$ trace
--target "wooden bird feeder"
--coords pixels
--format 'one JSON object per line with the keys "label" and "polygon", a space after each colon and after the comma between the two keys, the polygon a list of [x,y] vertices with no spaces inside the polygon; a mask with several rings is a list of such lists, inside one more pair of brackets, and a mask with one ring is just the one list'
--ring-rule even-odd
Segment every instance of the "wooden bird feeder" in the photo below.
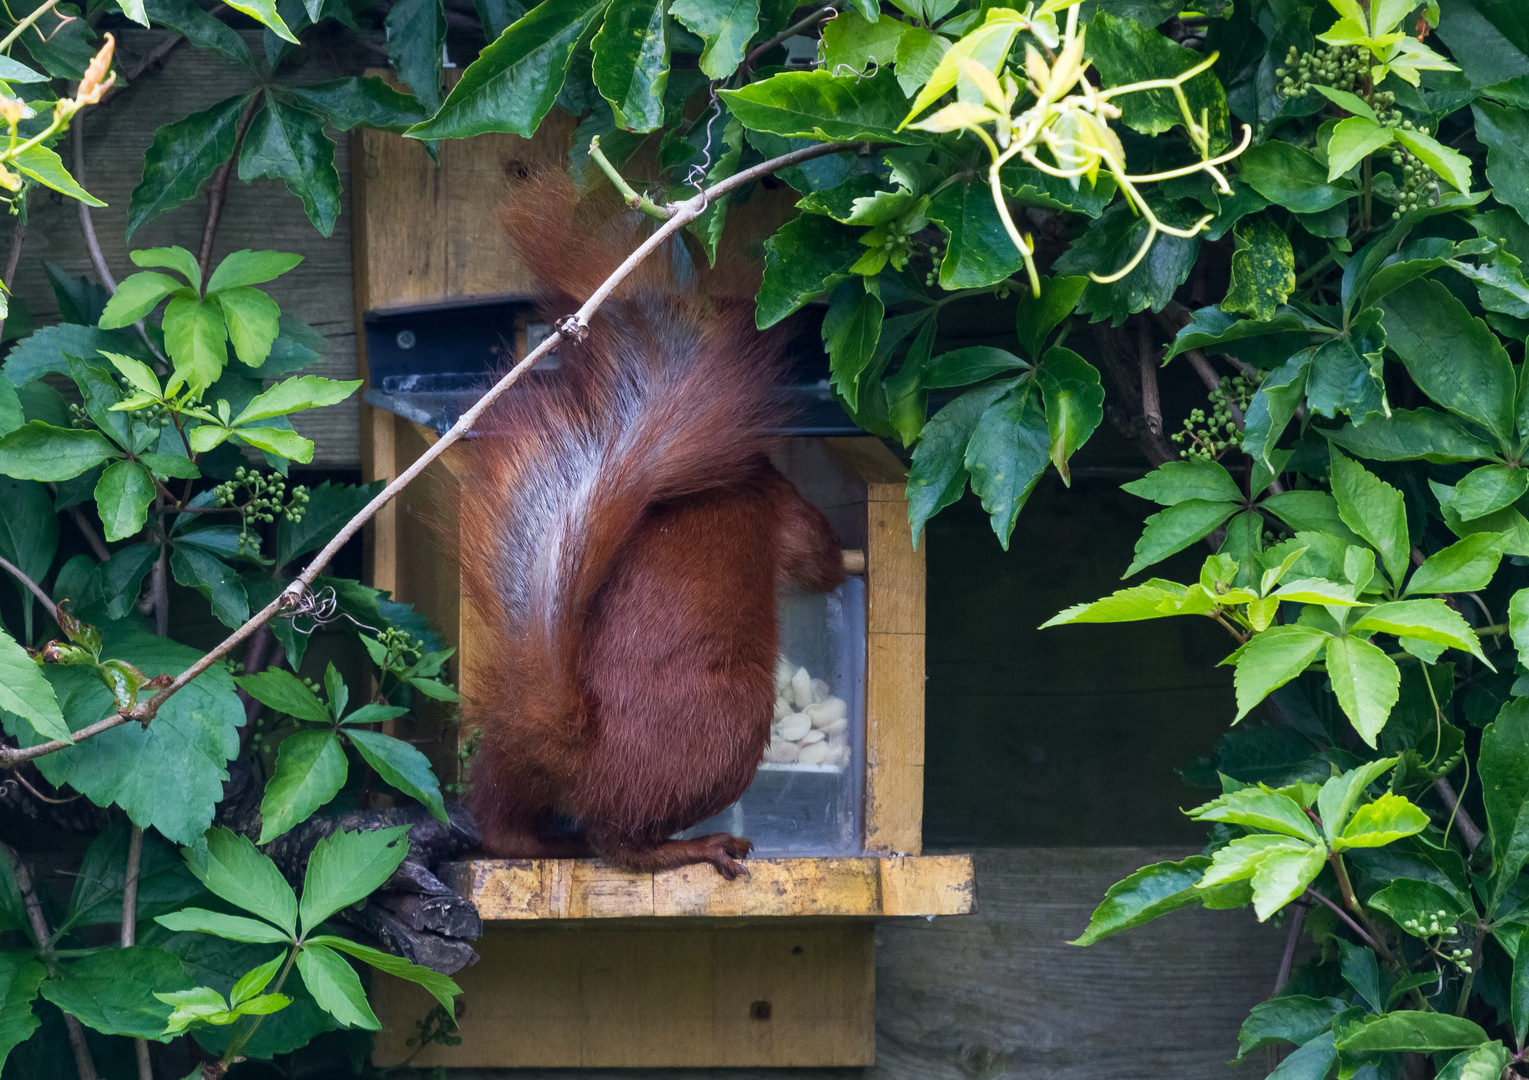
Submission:
{"label": "wooden bird feeder", "polygon": [[[924,740],[924,563],[909,541],[902,465],[879,442],[819,425],[819,434],[784,438],[775,462],[828,517],[840,536],[851,581],[833,597],[784,599],[776,735],[753,789],[706,829],[739,827],[760,845],[749,877],[728,882],[707,865],[638,874],[595,860],[472,860],[449,865],[441,875],[476,904],[486,924],[478,963],[458,973],[460,1046],[430,1045],[411,1059],[419,1067],[856,1066],[874,1063],[874,919],[965,914],[976,909],[971,857],[920,855]],[[534,311],[521,300],[535,289],[492,223],[509,175],[560,158],[572,122],[554,113],[533,141],[500,134],[440,143],[438,167],[420,144],[385,132],[359,130],[352,139],[356,302],[367,397],[361,434],[367,479],[391,479],[413,462],[451,421],[462,355],[481,356],[478,376],[522,354],[539,332]],[[367,555],[372,584],[415,606],[466,657],[483,641],[441,530],[453,531],[463,458],[454,446],[375,519]],[[418,987],[380,976],[373,1001],[385,1026],[373,1050],[378,1065],[397,1064],[415,1053],[406,1043],[432,1002]],[[430,755],[444,784],[460,782],[462,731],[442,714],[404,731]]]}

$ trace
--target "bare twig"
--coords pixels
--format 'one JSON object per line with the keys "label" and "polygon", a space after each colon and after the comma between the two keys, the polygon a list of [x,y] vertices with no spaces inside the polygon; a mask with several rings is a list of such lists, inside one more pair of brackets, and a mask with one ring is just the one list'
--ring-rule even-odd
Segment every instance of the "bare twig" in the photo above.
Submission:
{"label": "bare twig", "polygon": [[1163,429],[1160,390],[1157,375],[1157,363],[1152,351],[1146,319],[1139,316],[1136,321],[1138,361],[1140,369],[1142,409],[1148,431],[1155,436],[1161,436]]}
{"label": "bare twig", "polygon": [[8,572],[30,591],[43,605],[55,622],[58,623],[58,610],[51,598],[28,576],[4,557],[0,557],[0,568]]}
{"label": "bare twig", "polygon": [[[13,231],[9,254],[3,274],[3,282],[5,293],[9,296],[14,279],[22,250],[26,230],[24,208],[17,208],[23,210],[17,216]],[[0,317],[0,334],[3,334],[5,318]]]}
{"label": "bare twig", "polygon": [[588,325],[588,320],[621,284],[648,256],[688,223],[701,215],[711,201],[760,177],[820,156],[855,149],[858,144],[824,143],[779,156],[728,177],[690,199],[667,207],[674,215],[658,227],[572,315],[560,320],[555,329],[463,414],[454,426],[348,522],[284,591],[150,699],[129,710],[118,712],[74,732],[74,743],[52,741],[25,748],[0,747],[0,769],[50,754],[131,721],[148,724],[164,703],[282,611],[293,609],[334,555],[383,507],[453,444],[469,432],[487,407],[567,336],[578,337]]}
{"label": "bare twig", "polygon": [[209,274],[215,239],[226,201],[229,182],[238,159],[243,140],[261,102],[261,96],[254,96],[239,121],[232,153],[229,159],[221,165],[213,175],[208,188],[208,210],[198,260],[202,278],[206,280]]}
{"label": "bare twig", "polygon": [[[124,949],[135,945],[137,913],[137,897],[143,842],[143,829],[135,824],[131,826],[124,876],[120,932],[120,944]],[[135,1050],[138,1068],[139,1080],[154,1080],[147,1039],[140,1037],[135,1039]]]}
{"label": "bare twig", "polygon": [[1465,808],[1461,806],[1459,797],[1446,777],[1438,777],[1434,783],[1434,787],[1449,810],[1455,815],[1455,819],[1468,851],[1473,854],[1484,838],[1484,834]]}
{"label": "bare twig", "polygon": [[[50,932],[38,898],[30,869],[19,857],[17,853],[6,845],[0,843],[0,857],[11,859],[13,875],[22,896],[32,934],[37,943],[39,957],[50,970],[56,970],[57,963],[50,940]],[[80,1080],[98,1080],[98,1075],[86,1041],[83,1028],[75,1017],[65,1012],[63,1017],[73,1051]]]}
{"label": "bare twig", "polygon": [[168,637],[169,629],[168,570],[168,544],[162,544],[157,558],[151,570],[150,581],[150,600],[154,613],[156,634],[161,637]]}
{"label": "bare twig", "polygon": [[1272,996],[1276,997],[1281,994],[1288,980],[1293,964],[1294,957],[1304,925],[1305,918],[1310,906],[1308,902],[1298,901],[1292,905],[1293,911],[1287,936],[1287,940],[1278,971]]}
{"label": "bare twig", "polygon": [[93,553],[99,560],[104,562],[110,558],[110,553],[106,547],[104,541],[78,506],[71,507],[72,517]]}
{"label": "bare twig", "polygon": [[[116,281],[107,264],[94,228],[89,206],[82,200],[75,200],[81,229],[92,266],[102,284],[113,294],[117,291]],[[74,176],[82,186],[85,181],[84,142],[84,125],[82,116],[76,116],[71,134]]]}
{"label": "bare twig", "polygon": [[1362,941],[1384,959],[1389,959],[1389,953],[1370,933],[1351,917],[1344,908],[1316,890],[1307,889],[1305,895],[1321,902],[1327,906],[1352,930],[1360,937]]}
{"label": "bare twig", "polygon": [[744,71],[749,71],[760,57],[790,38],[810,30],[822,22],[838,14],[838,8],[831,4],[813,12],[796,23],[789,26],[751,51],[745,59],[742,66]]}

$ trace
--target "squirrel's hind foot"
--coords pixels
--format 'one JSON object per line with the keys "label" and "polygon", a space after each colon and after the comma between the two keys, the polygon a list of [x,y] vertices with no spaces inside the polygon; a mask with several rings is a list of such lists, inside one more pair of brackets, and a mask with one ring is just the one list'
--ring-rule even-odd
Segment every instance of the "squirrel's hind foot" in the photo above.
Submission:
{"label": "squirrel's hind foot", "polygon": [[601,838],[592,836],[597,852],[609,861],[632,870],[652,872],[700,863],[710,863],[725,879],[734,880],[740,876],[748,876],[748,869],[744,862],[753,848],[751,840],[726,833],[717,833],[691,839],[669,840],[650,847],[631,846],[619,842],[602,844]]}

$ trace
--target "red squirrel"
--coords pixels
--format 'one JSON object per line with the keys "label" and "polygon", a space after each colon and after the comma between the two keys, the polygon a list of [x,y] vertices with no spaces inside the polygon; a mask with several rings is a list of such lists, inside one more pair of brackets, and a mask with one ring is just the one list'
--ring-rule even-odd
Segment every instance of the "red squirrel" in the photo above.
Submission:
{"label": "red squirrel", "polygon": [[[470,803],[490,854],[511,858],[595,856],[643,872],[708,861],[728,880],[742,873],[752,842],[723,832],[688,840],[670,839],[736,801],[750,784],[770,737],[778,645],[776,595],[783,582],[827,592],[844,581],[840,546],[827,521],[768,460],[770,430],[781,422],[782,337],[754,330],[752,301],[682,269],[683,261],[656,253],[595,314],[582,341],[558,343],[558,367],[500,397],[486,426],[494,434],[472,441],[460,519],[463,578],[484,626],[486,645],[474,654],[464,716],[482,729],[473,765]],[[541,285],[540,307],[549,321],[573,312],[637,245],[642,235],[625,214],[592,227],[582,220],[568,179],[555,173],[520,184],[500,214],[513,248]],[[583,838],[550,836],[553,822],[570,817],[582,825]]]}

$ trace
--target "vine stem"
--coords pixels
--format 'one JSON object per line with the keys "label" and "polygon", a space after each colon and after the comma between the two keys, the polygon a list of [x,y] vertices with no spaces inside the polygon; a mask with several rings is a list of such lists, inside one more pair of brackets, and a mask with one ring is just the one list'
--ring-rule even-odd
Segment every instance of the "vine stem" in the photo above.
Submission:
{"label": "vine stem", "polygon": [[811,29],[820,23],[839,14],[838,9],[835,5],[831,4],[813,12],[780,32],[750,52],[743,62],[742,69],[750,72],[757,59],[772,49],[792,37]]}
{"label": "vine stem", "polygon": [[[9,296],[11,289],[19,263],[26,231],[25,219],[25,210],[23,205],[14,225],[10,249],[3,275],[4,292]],[[0,316],[0,334],[3,334],[5,318]]]}
{"label": "vine stem", "polygon": [[[89,207],[83,200],[76,200],[80,226],[91,264],[102,284],[114,295],[117,290],[116,281],[107,264],[94,227]],[[85,173],[83,117],[77,117],[71,134],[74,174],[77,181],[83,186]]]}
{"label": "vine stem", "polygon": [[[123,948],[132,947],[135,943],[137,915],[137,895],[140,872],[143,841],[143,829],[134,824],[131,829],[125,866],[121,915],[120,943]],[[138,1036],[134,1041],[139,1080],[154,1080],[147,1039]]]}
{"label": "vine stem", "polygon": [[416,461],[362,508],[310,562],[304,571],[275,598],[149,700],[129,710],[119,711],[76,731],[72,743],[49,741],[29,747],[0,747],[0,769],[51,754],[130,721],[149,724],[163,704],[279,613],[293,608],[331,559],[375,514],[452,445],[468,433],[489,406],[566,337],[578,338],[586,328],[590,318],[641,263],[670,237],[703,213],[712,200],[760,177],[814,158],[857,148],[857,143],[823,143],[779,156],[739,172],[713,185],[690,199],[668,206],[673,215],[653,232],[572,315],[560,319],[551,334],[505,375]]}
{"label": "vine stem", "polygon": [[45,14],[55,7],[58,0],[47,0],[16,25],[0,42],[0,53],[4,52],[21,36],[23,32],[34,24]]}
{"label": "vine stem", "polygon": [[208,210],[198,260],[200,270],[204,283],[208,278],[216,234],[226,202],[228,186],[239,155],[243,140],[259,106],[261,99],[257,94],[252,99],[239,121],[231,155],[213,175],[208,191]]}
{"label": "vine stem", "polygon": [[0,555],[0,567],[12,575],[40,601],[53,619],[55,623],[59,622],[59,613],[57,607],[50,597],[26,574],[4,557]]}
{"label": "vine stem", "polygon": [[[37,943],[38,956],[50,970],[56,973],[57,968],[56,955],[50,942],[50,933],[36,890],[31,871],[15,851],[4,844],[0,844],[0,858],[9,858],[18,890],[21,894],[30,928]],[[100,1080],[86,1040],[83,1027],[75,1017],[64,1011],[63,1016],[80,1080]]]}
{"label": "vine stem", "polygon": [[1454,817],[1469,852],[1473,854],[1484,838],[1484,834],[1465,808],[1460,805],[1460,798],[1446,777],[1438,777],[1434,783],[1435,789]]}
{"label": "vine stem", "polygon": [[1376,951],[1377,955],[1389,956],[1378,943],[1359,923],[1355,921],[1343,907],[1317,891],[1308,888],[1305,895],[1315,898],[1327,906],[1369,946]]}

